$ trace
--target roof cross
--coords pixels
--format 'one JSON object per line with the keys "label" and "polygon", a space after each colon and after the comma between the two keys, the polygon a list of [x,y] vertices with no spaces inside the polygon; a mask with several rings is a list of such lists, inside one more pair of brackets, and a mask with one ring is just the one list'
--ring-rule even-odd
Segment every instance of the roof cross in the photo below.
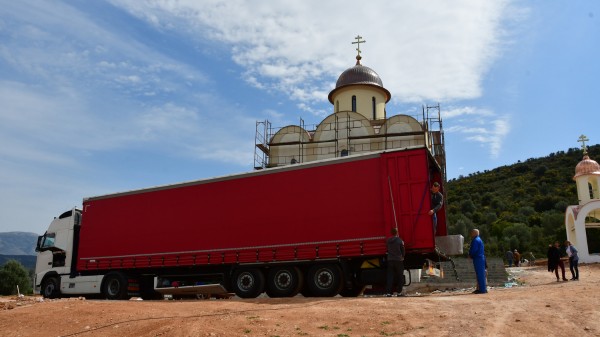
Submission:
{"label": "roof cross", "polygon": [[582,134],[578,139],[579,140],[577,141],[582,143],[581,147],[583,151],[584,155],[588,154],[587,153],[587,146],[585,144],[586,141],[590,141],[589,140],[586,136]]}
{"label": "roof cross", "polygon": [[357,55],[360,56],[361,51],[360,48],[360,43],[366,43],[366,41],[364,40],[361,41],[362,37],[360,35],[356,35],[358,36],[354,38],[358,41],[354,42],[351,43],[353,44],[357,44],[357,48],[356,49],[358,53]]}

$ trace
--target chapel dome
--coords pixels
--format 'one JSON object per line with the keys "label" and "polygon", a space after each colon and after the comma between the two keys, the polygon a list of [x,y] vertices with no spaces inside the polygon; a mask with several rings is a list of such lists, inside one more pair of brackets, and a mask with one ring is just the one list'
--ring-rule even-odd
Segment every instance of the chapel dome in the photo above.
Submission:
{"label": "chapel dome", "polygon": [[336,87],[330,93],[328,97],[330,102],[333,103],[333,94],[340,89],[352,85],[364,85],[377,87],[385,92],[386,102],[387,102],[391,99],[391,95],[389,91],[383,87],[382,81],[378,74],[372,69],[361,64],[360,63],[360,59],[358,56],[356,65],[345,70],[339,77],[336,83]]}
{"label": "chapel dome", "polygon": [[369,84],[378,86],[383,87],[382,81],[378,74],[372,69],[366,66],[360,65],[362,64],[358,64],[346,70],[340,75],[336,83],[336,88],[348,85],[355,84]]}
{"label": "chapel dome", "polygon": [[590,159],[588,155],[584,155],[583,160],[578,163],[575,169],[575,174],[574,178],[576,178],[583,175],[600,175],[600,165],[595,161],[591,159]]}

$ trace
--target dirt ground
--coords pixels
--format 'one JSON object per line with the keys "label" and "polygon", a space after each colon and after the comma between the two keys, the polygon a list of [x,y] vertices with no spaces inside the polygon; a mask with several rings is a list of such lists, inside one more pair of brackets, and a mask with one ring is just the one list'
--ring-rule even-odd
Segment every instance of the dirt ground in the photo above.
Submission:
{"label": "dirt ground", "polygon": [[139,300],[121,301],[91,300],[78,299],[42,300],[38,297],[0,297],[0,336],[199,336],[464,336],[544,336],[558,334],[574,336],[600,336],[600,264],[580,266],[580,281],[559,282],[542,266],[509,269],[520,285],[507,288],[491,288],[488,294],[477,295],[469,293],[474,289],[466,289],[422,294],[409,292],[406,297],[312,298],[299,297],[284,299],[263,298],[250,300],[235,299],[217,300],[143,301]]}

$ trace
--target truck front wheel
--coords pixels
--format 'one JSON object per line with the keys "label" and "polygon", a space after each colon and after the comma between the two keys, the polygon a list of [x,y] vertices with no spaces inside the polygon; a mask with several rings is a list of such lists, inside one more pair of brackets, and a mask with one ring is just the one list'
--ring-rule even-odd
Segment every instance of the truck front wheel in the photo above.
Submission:
{"label": "truck front wheel", "polygon": [[341,268],[336,264],[319,264],[311,267],[308,272],[307,284],[312,296],[323,297],[329,297],[336,296],[340,291],[343,285]]}
{"label": "truck front wheel", "polygon": [[233,273],[232,284],[234,291],[236,295],[242,298],[255,298],[263,292],[265,287],[265,277],[260,269],[252,268],[239,268]]}
{"label": "truck front wheel", "polygon": [[267,288],[266,292],[269,297],[292,297],[298,294],[303,285],[303,279],[302,274],[297,267],[278,267],[270,269],[267,278]]}
{"label": "truck front wheel", "polygon": [[51,299],[60,297],[60,280],[58,277],[54,276],[53,277],[49,277],[44,280],[41,285],[41,292],[43,297],[45,298],[49,298]]}
{"label": "truck front wheel", "polygon": [[129,299],[128,294],[128,284],[126,276],[121,273],[111,273],[106,275],[102,286],[102,293],[107,299],[112,300],[120,300]]}

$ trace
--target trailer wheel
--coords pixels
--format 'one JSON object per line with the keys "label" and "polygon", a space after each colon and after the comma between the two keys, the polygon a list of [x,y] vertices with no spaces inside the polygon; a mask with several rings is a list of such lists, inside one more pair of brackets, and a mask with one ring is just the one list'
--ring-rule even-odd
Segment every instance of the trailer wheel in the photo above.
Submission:
{"label": "trailer wheel", "polygon": [[342,273],[340,267],[336,264],[319,264],[311,267],[308,272],[308,280],[307,278],[308,287],[312,296],[323,297],[329,297],[336,296],[340,291],[343,285],[342,278]]}
{"label": "trailer wheel", "polygon": [[116,272],[117,273],[111,273],[105,276],[104,280],[102,284],[102,293],[107,299],[112,300],[122,300],[129,299],[128,292],[128,285],[127,278],[124,274]]}
{"label": "trailer wheel", "polygon": [[60,279],[55,276],[54,276],[46,278],[42,283],[41,286],[41,292],[43,297],[52,299],[61,297],[60,296]]}
{"label": "trailer wheel", "polygon": [[303,275],[297,267],[277,267],[270,270],[267,277],[267,288],[266,292],[269,297],[292,297],[298,294],[303,285]]}
{"label": "trailer wheel", "polygon": [[240,268],[233,272],[232,284],[233,288],[236,295],[242,298],[255,298],[263,292],[265,287],[265,278],[263,274],[260,269],[252,268]]}

